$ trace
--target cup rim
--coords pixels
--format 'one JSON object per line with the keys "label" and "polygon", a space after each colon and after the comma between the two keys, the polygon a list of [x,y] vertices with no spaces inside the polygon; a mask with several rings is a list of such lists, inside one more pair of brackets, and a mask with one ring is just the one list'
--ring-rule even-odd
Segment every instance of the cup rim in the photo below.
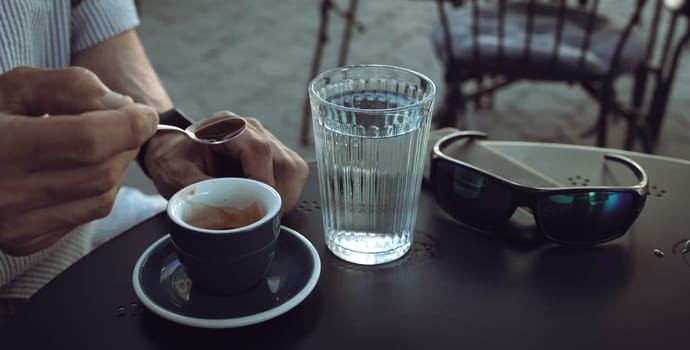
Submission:
{"label": "cup rim", "polygon": [[[203,180],[189,185],[177,191],[168,201],[166,208],[166,214],[173,222],[181,227],[198,233],[219,234],[242,233],[250,231],[276,217],[279,213],[282,204],[282,200],[278,192],[270,186],[262,182],[252,179],[236,177],[224,177],[222,178],[215,178]],[[251,183],[259,188],[268,192],[276,201],[273,205],[269,205],[265,214],[258,220],[248,225],[229,229],[210,229],[194,226],[187,223],[178,216],[172,215],[173,205],[173,201],[178,200],[181,195],[187,190],[200,184],[210,182],[246,182]]]}
{"label": "cup rim", "polygon": [[380,113],[387,113],[406,110],[416,108],[422,105],[429,103],[434,99],[436,91],[436,87],[433,81],[425,75],[419,72],[410,69],[392,65],[374,64],[357,64],[333,68],[320,73],[311,80],[308,86],[309,95],[320,103],[340,110],[349,112],[362,111],[363,109],[352,107],[343,106],[329,101],[318,95],[314,90],[314,86],[316,82],[322,79],[326,76],[335,72],[361,68],[382,68],[390,70],[404,71],[420,78],[428,83],[430,88],[429,92],[422,99],[411,104],[400,107],[376,109],[368,109],[365,111]]}

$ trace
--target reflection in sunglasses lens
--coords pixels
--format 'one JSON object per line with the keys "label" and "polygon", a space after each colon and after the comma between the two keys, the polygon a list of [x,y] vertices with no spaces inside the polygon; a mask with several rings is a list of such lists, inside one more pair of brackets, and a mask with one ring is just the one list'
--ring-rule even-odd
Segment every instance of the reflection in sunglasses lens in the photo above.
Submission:
{"label": "reflection in sunglasses lens", "polygon": [[492,230],[503,226],[510,217],[515,208],[511,200],[512,196],[510,188],[480,173],[444,160],[438,160],[433,163],[435,176],[434,183],[436,196],[443,209],[460,222],[485,230]]}
{"label": "reflection in sunglasses lens", "polygon": [[453,181],[452,181],[454,193],[459,196],[468,199],[478,199],[481,193],[482,187],[485,187],[485,177],[475,172],[469,171],[465,171],[457,167],[453,172]]}
{"label": "reflection in sunglasses lens", "polygon": [[538,213],[542,229],[553,238],[564,242],[581,243],[592,243],[608,239],[623,234],[628,228],[636,216],[634,194],[627,192],[605,191],[579,191],[579,192],[549,195],[539,200],[539,206]]}

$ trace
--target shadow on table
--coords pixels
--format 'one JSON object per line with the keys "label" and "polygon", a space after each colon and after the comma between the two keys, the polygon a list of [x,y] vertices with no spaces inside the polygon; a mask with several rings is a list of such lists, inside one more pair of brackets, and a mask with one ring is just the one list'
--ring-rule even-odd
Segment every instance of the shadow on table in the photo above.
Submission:
{"label": "shadow on table", "polygon": [[275,348],[282,349],[293,348],[304,341],[305,337],[311,333],[319,318],[322,298],[317,287],[306,300],[295,308],[274,319],[254,325],[229,329],[209,329],[197,328],[174,324],[150,312],[145,313],[140,319],[142,326],[141,332],[150,342],[153,348],[164,349],[197,349],[206,348],[210,345],[229,348],[250,346],[252,348]]}
{"label": "shadow on table", "polygon": [[436,213],[426,225],[433,231],[443,254],[449,257],[448,265],[460,285],[465,285],[469,283],[491,289],[512,289],[519,294],[522,286],[532,289],[543,301],[568,306],[601,305],[614,301],[624,293],[632,278],[633,272],[634,229],[615,241],[595,246],[565,246],[549,242],[538,231],[534,224],[526,221],[512,222],[499,234],[480,232],[460,224],[443,213]]}

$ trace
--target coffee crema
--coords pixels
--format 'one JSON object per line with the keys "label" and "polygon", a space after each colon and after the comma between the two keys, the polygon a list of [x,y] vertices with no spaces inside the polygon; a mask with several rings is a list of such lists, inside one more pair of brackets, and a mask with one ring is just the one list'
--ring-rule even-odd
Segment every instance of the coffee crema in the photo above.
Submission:
{"label": "coffee crema", "polygon": [[253,202],[244,209],[240,209],[232,207],[216,207],[195,203],[195,209],[192,214],[186,217],[184,221],[193,226],[206,229],[220,230],[237,228],[249,225],[261,219],[264,215],[257,202]]}

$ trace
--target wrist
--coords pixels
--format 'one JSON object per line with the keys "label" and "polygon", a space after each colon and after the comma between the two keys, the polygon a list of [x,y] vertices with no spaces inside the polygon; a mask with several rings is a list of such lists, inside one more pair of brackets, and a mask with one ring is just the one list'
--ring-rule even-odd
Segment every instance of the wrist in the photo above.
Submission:
{"label": "wrist", "polygon": [[[176,108],[173,108],[165,112],[159,113],[159,123],[176,126],[184,129],[194,122],[182,111]],[[151,139],[147,140],[140,148],[139,152],[136,159],[143,172],[151,179],[151,177],[146,160],[146,156],[151,140],[157,136],[155,134]]]}

